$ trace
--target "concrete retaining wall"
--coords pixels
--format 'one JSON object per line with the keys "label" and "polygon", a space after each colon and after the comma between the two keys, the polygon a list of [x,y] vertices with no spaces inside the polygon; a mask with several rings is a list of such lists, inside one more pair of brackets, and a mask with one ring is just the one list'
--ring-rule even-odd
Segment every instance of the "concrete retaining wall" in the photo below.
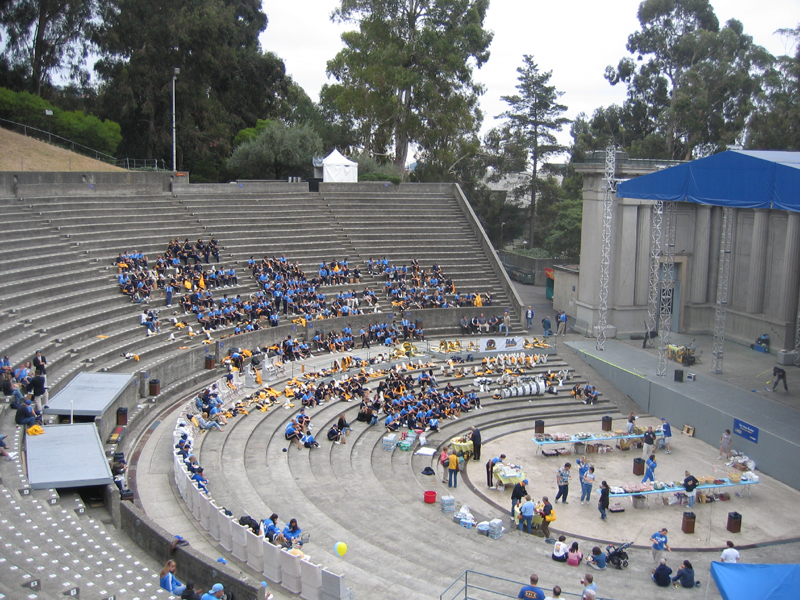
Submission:
{"label": "concrete retaining wall", "polygon": [[534,285],[544,287],[546,278],[545,275],[545,268],[552,268],[557,260],[551,259],[534,258],[512,252],[504,251],[498,253],[504,265],[513,268],[518,269],[527,273],[535,273]]}
{"label": "concrete retaining wall", "polygon": [[0,197],[5,198],[55,198],[69,196],[123,196],[160,194],[169,192],[173,174],[166,172],[31,172],[22,172],[0,172]]}
{"label": "concrete retaining wall", "polygon": [[121,528],[130,538],[135,543],[161,564],[172,558],[178,565],[178,571],[181,581],[193,580],[198,588],[208,590],[215,583],[221,583],[229,594],[231,591],[237,600],[263,600],[265,596],[265,588],[257,581],[229,566],[218,563],[209,564],[207,558],[201,553],[188,546],[178,547],[171,551],[171,545],[175,537],[150,519],[145,514],[130,502],[121,502],[119,517]]}
{"label": "concrete retaining wall", "polygon": [[276,193],[305,193],[309,192],[308,182],[291,183],[282,181],[239,181],[217,184],[193,184],[177,179],[172,188],[173,195],[180,197],[190,195],[228,196],[233,194]]}

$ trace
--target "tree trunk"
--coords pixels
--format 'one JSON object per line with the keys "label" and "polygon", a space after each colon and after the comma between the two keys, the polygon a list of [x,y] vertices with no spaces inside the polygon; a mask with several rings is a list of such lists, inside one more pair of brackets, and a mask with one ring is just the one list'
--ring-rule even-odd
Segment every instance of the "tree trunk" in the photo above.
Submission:
{"label": "tree trunk", "polygon": [[48,0],[41,0],[39,4],[39,11],[36,29],[36,35],[34,43],[34,48],[32,70],[32,74],[35,86],[35,92],[37,96],[41,96],[42,79],[43,43],[47,22]]}

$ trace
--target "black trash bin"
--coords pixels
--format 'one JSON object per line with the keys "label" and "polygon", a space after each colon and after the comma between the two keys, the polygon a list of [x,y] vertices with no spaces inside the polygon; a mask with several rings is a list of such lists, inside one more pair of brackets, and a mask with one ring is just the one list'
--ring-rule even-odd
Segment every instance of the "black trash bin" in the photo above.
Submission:
{"label": "black trash bin", "polygon": [[210,370],[215,368],[215,358],[214,356],[209,354],[205,356],[205,369]]}
{"label": "black trash bin", "polygon": [[119,407],[117,413],[117,426],[127,426],[128,422],[128,407]]}
{"label": "black trash bin", "polygon": [[643,476],[645,471],[645,459],[636,457],[633,461],[633,475]]}
{"label": "black trash bin", "polygon": [[693,534],[695,531],[695,524],[696,518],[695,513],[691,512],[684,512],[683,515],[681,528],[683,533],[688,534]]}
{"label": "black trash bin", "polygon": [[674,374],[674,381],[677,382],[683,382],[684,378],[684,370],[682,369],[675,369]]}
{"label": "black trash bin", "polygon": [[602,427],[602,431],[612,431],[612,417],[609,415],[607,415],[602,417],[601,421]]}
{"label": "black trash bin", "polygon": [[732,533],[740,533],[741,527],[742,515],[737,512],[729,512],[728,515],[727,525],[726,530]]}
{"label": "black trash bin", "polygon": [[149,382],[149,396],[156,396],[160,394],[160,379],[151,379]]}
{"label": "black trash bin", "polygon": [[544,432],[545,423],[544,420],[536,420],[535,423],[535,433],[538,434],[543,434]]}

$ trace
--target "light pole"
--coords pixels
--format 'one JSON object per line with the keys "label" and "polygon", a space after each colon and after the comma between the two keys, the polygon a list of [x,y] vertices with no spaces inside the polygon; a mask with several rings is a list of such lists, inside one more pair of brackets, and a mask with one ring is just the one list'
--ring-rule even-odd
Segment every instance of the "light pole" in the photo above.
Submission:
{"label": "light pole", "polygon": [[177,77],[180,73],[180,69],[176,67],[172,78],[172,168],[173,172],[176,172],[176,137],[175,114],[175,82]]}
{"label": "light pole", "polygon": [[503,244],[504,230],[505,222],[501,222],[501,229],[500,244],[500,248],[499,248],[502,252]]}

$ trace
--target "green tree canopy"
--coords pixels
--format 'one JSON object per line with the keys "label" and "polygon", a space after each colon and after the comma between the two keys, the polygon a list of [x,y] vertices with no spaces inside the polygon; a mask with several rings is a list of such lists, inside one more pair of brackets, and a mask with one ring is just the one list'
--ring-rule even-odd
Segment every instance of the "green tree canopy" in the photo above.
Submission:
{"label": "green tree canopy", "polygon": [[268,121],[260,123],[258,135],[253,139],[245,141],[234,150],[226,165],[228,172],[235,177],[247,179],[285,179],[290,176],[310,176],[313,170],[312,158],[322,153],[322,140],[311,126],[305,124],[288,126],[276,121]]}
{"label": "green tree canopy", "polygon": [[675,159],[687,159],[712,153],[740,141],[759,86],[760,75],[771,63],[772,57],[765,49],[754,44],[751,36],[744,34],[742,24],[732,18],[722,28],[708,0],[643,0],[638,9],[639,30],[628,37],[627,50],[634,56],[623,58],[616,68],[607,66],[606,77],[612,85],[627,84],[627,99],[622,107],[595,116],[606,119],[610,128],[623,137],[615,140],[634,156]]}
{"label": "green tree canopy", "polygon": [[441,137],[452,138],[476,131],[482,119],[478,106],[478,98],[484,88],[473,80],[473,69],[481,67],[489,57],[488,48],[493,35],[483,27],[489,0],[343,0],[331,18],[339,21],[358,24],[358,30],[345,32],[341,37],[346,47],[328,63],[327,71],[338,83],[324,86],[321,95],[323,104],[338,115],[342,122],[351,123],[363,148],[371,154],[388,154],[393,143],[393,161],[400,167],[405,166],[410,144],[415,143],[424,148],[440,143]]}
{"label": "green tree canopy", "polygon": [[122,127],[123,139],[120,152],[130,157],[170,159],[171,151],[172,81],[174,68],[181,68],[176,81],[177,168],[192,169],[196,179],[219,180],[221,163],[231,152],[234,135],[243,128],[255,126],[258,119],[274,117],[279,111],[286,89],[284,64],[276,55],[261,51],[257,35],[266,27],[267,19],[258,0],[163,0],[155,4],[129,0],[101,0],[101,22],[93,36],[102,56],[95,67],[103,82],[100,99],[103,115],[118,121]]}
{"label": "green tree canopy", "polygon": [[800,24],[794,29],[783,29],[778,32],[793,44],[794,52],[778,57],[774,66],[765,75],[762,88],[756,99],[756,107],[750,119],[747,146],[754,149],[785,150],[800,151]]}
{"label": "green tree canopy", "polygon": [[66,70],[72,78],[87,81],[88,75],[84,62],[88,54],[88,43],[87,34],[91,28],[87,26],[97,15],[97,0],[2,0],[0,4],[0,26],[9,56],[9,66],[19,65],[26,78],[28,89],[37,95],[42,95],[42,87],[49,83],[52,72]]}
{"label": "green tree canopy", "polygon": [[555,134],[571,121],[562,115],[568,108],[557,101],[564,94],[550,84],[552,71],[542,72],[532,55],[524,55],[522,66],[517,69],[518,74],[517,95],[501,97],[510,107],[498,117],[505,119],[505,124],[498,130],[490,133],[489,140],[494,147],[500,165],[499,173],[508,173],[519,171],[529,171],[527,186],[531,198],[528,216],[528,235],[531,248],[536,240],[536,207],[539,189],[539,177],[548,159],[566,151],[566,147],[559,143]]}

